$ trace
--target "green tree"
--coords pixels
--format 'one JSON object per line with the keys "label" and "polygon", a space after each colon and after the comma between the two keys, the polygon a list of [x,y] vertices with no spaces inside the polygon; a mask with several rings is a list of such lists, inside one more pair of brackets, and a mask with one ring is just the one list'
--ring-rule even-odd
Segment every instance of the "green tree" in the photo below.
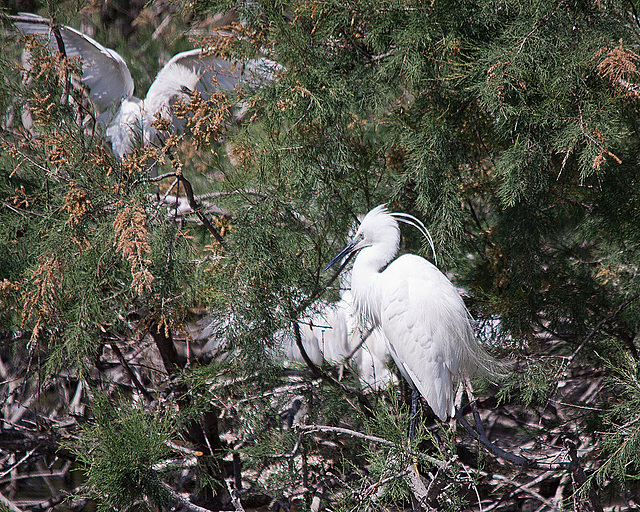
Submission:
{"label": "green tree", "polygon": [[[188,46],[187,29],[210,35],[195,42],[238,62],[264,55],[282,65],[270,83],[176,106],[188,119],[184,134],[168,137],[163,147],[139,148],[121,163],[112,156],[81,89],[73,85],[80,68],[30,41],[4,41],[0,172],[0,312],[3,365],[11,359],[4,388],[6,425],[16,438],[0,448],[50,458],[60,430],[73,435],[58,459],[82,462],[87,479],[75,492],[95,498],[103,508],[171,503],[217,509],[300,500],[300,508],[346,510],[420,507],[453,510],[498,503],[601,510],[611,505],[630,509],[638,497],[638,365],[640,213],[637,116],[640,25],[633,2],[533,1],[263,1],[246,3],[202,0],[197,2],[152,2],[141,12],[126,40],[98,22],[99,11],[73,3],[52,13],[56,22],[97,26],[96,37],[131,58],[140,85],[151,82],[159,61]],[[275,357],[284,330],[299,338],[298,321],[325,300],[337,299],[336,275],[322,273],[358,215],[381,203],[424,219],[434,239],[440,265],[461,286],[484,339],[500,357],[514,361],[506,381],[480,384],[476,405],[463,403],[459,423],[473,422],[479,445],[466,429],[437,424],[426,409],[417,442],[409,443],[403,386],[366,394],[349,365],[342,376],[331,365],[283,368]],[[160,203],[171,194],[197,200],[197,214],[179,217]],[[414,233],[403,231],[404,250],[431,255]],[[34,67],[21,77],[18,52],[27,43]],[[24,126],[20,116],[27,102],[35,127]],[[211,350],[194,334],[204,323]],[[27,397],[32,397],[26,417],[16,412]],[[297,414],[293,429],[281,417]],[[238,100],[246,111],[237,122]]]}

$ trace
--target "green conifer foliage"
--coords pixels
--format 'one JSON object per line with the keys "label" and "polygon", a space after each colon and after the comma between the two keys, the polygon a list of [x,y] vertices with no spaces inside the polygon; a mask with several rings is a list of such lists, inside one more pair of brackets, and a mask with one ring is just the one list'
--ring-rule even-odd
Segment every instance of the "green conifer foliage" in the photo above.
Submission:
{"label": "green conifer foliage", "polygon": [[[79,405],[68,397],[78,388],[89,407],[80,429],[72,419],[72,459],[84,464],[89,492],[103,509],[177,504],[210,509],[290,502],[304,510],[465,509],[501,503],[523,508],[526,499],[549,509],[630,509],[638,496],[638,373],[640,218],[638,103],[640,99],[640,22],[632,2],[486,0],[230,1],[200,0],[196,2],[151,2],[139,17],[129,41],[114,36],[114,26],[101,27],[92,8],[54,11],[57,21],[94,24],[105,43],[130,56],[137,84],[143,92],[162,61],[188,46],[187,28],[215,53],[240,61],[265,56],[282,66],[267,83],[177,105],[187,119],[185,131],[156,146],[140,147],[121,163],[113,155],[78,80],[79,66],[31,40],[18,43],[6,32],[0,60],[6,72],[0,85],[0,359],[15,358],[11,370],[27,395],[46,397],[28,410],[32,418],[75,417]],[[418,440],[410,444],[405,384],[366,394],[350,360],[339,371],[334,364],[282,365],[282,333],[299,342],[301,321],[338,298],[338,272],[321,272],[360,215],[380,204],[421,217],[433,236],[440,266],[459,286],[489,348],[511,363],[504,381],[477,383],[477,410],[463,400],[456,430],[422,411]],[[201,203],[197,213],[181,216],[159,199],[193,193]],[[431,257],[429,245],[403,226],[402,250]],[[35,64],[29,73],[19,68],[19,52],[27,43]],[[507,452],[486,451],[479,442],[484,434]],[[462,425],[475,420],[484,422],[472,439]],[[184,476],[162,469],[172,459]],[[19,391],[2,383],[12,401]],[[28,105],[33,127],[22,116]]]}

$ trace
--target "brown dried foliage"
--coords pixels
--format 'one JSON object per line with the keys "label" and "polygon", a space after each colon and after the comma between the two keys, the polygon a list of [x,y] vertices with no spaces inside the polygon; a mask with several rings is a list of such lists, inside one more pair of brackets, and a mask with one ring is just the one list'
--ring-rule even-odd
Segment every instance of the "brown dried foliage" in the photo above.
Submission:
{"label": "brown dried foliage", "polygon": [[39,261],[39,265],[36,269],[23,288],[23,294],[24,305],[22,313],[22,327],[33,318],[36,318],[36,323],[32,331],[30,343],[34,343],[38,340],[41,329],[47,321],[54,321],[57,317],[57,305],[62,279],[62,263],[54,256],[42,256]]}
{"label": "brown dried foliage", "polygon": [[596,129],[594,132],[595,138],[590,138],[601,148],[600,152],[596,155],[592,164],[592,168],[596,171],[600,171],[602,164],[606,163],[606,159],[605,155],[612,157],[618,164],[622,163],[621,159],[619,158],[605,147],[605,141],[604,137],[599,130]]}
{"label": "brown dried foliage", "polygon": [[116,237],[115,243],[117,251],[121,251],[124,258],[131,264],[132,282],[131,287],[141,297],[145,291],[151,292],[151,287],[154,277],[147,267],[152,262],[144,257],[151,252],[149,241],[150,235],[146,228],[146,214],[140,205],[135,204],[131,206],[126,206],[123,211],[118,214],[113,224]]}
{"label": "brown dried foliage", "polygon": [[171,127],[171,121],[165,118],[163,118],[161,113],[158,112],[154,114],[154,121],[150,125],[160,131],[169,131]]}
{"label": "brown dried foliage", "polygon": [[621,39],[619,45],[612,48],[604,47],[598,50],[592,60],[594,61],[603,57],[596,67],[597,73],[608,80],[612,85],[632,98],[640,98],[640,87],[634,83],[640,78],[636,64],[640,61],[640,56],[634,52],[624,47]]}
{"label": "brown dried foliage", "polygon": [[0,308],[5,309],[9,308],[9,299],[12,294],[18,291],[19,288],[17,284],[13,283],[4,277],[4,281],[0,281]]}
{"label": "brown dried foliage", "polygon": [[231,106],[224,93],[213,93],[208,101],[203,98],[199,91],[195,91],[190,96],[188,104],[181,100],[177,100],[173,107],[174,112],[177,117],[181,119],[187,119],[187,125],[190,130],[197,148],[209,145],[211,141],[219,138],[227,131],[227,121],[230,117],[231,113]]}
{"label": "brown dried foliage", "polygon": [[486,83],[488,87],[495,87],[495,93],[498,100],[502,103],[504,99],[504,88],[502,84],[504,77],[504,70],[505,62],[498,62],[494,64],[487,70]]}
{"label": "brown dried foliage", "polygon": [[212,55],[228,59],[233,58],[234,46],[243,42],[252,41],[259,45],[260,43],[259,33],[254,29],[234,21],[229,24],[224,26],[218,27],[213,35],[204,37],[193,41],[197,46],[203,48],[205,55]]}
{"label": "brown dried foliage", "polygon": [[[44,46],[37,36],[27,36],[25,40],[25,50],[30,51],[30,66],[25,71],[25,81],[30,82],[34,80],[51,82],[61,87],[65,87],[68,81],[72,79],[79,84],[81,80],[82,71],[80,59],[76,57],[67,58],[57,51],[52,52]],[[29,107],[35,122],[46,124],[52,120],[52,114],[57,104],[51,93],[41,94],[34,90],[29,100]]]}
{"label": "brown dried foliage", "polygon": [[68,223],[78,224],[83,216],[89,209],[91,205],[91,201],[84,190],[81,189],[74,184],[65,196],[65,203],[63,206],[63,210],[69,214]]}
{"label": "brown dried foliage", "polygon": [[239,167],[250,168],[253,163],[254,155],[251,148],[246,141],[237,143],[229,144],[228,149],[228,155],[230,160],[234,166]]}
{"label": "brown dried foliage", "polygon": [[25,48],[30,54],[30,65],[26,72],[28,78],[34,78],[39,79],[44,77],[49,78],[56,78],[58,85],[62,86],[71,74],[75,74],[77,78],[81,78],[81,61],[79,57],[67,57],[56,51],[52,51],[44,45],[42,40],[36,35],[25,37]]}
{"label": "brown dried foliage", "polygon": [[94,152],[89,154],[89,158],[92,163],[97,167],[101,169],[106,169],[106,175],[109,176],[114,170],[111,157],[108,155],[107,150],[103,147],[99,147],[94,148]]}

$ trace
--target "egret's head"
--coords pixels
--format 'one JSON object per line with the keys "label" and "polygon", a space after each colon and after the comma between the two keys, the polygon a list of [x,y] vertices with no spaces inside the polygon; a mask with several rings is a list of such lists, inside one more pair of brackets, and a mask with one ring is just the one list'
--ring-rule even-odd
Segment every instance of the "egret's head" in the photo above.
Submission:
{"label": "egret's head", "polygon": [[380,247],[380,249],[390,254],[390,259],[397,252],[400,239],[400,232],[397,220],[389,212],[385,204],[373,208],[363,219],[354,236],[344,249],[333,258],[327,265],[324,270],[326,270],[339,261],[351,254],[367,247],[374,246]]}

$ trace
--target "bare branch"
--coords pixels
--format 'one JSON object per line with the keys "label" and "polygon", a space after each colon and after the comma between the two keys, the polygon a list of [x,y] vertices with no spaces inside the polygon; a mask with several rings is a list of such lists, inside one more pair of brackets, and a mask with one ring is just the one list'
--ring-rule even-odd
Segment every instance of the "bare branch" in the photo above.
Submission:
{"label": "bare branch", "polygon": [[[358,438],[377,443],[392,447],[397,447],[396,443],[380,437],[366,434],[353,430],[340,427],[336,427],[323,425],[306,425],[298,424],[293,426],[293,430],[305,433],[322,432],[340,434]],[[408,454],[421,457],[438,467],[443,467],[446,463],[440,460],[417,451],[410,448],[403,448]]]}
{"label": "bare branch", "polygon": [[598,487],[596,482],[587,482],[587,477],[581,463],[580,458],[577,453],[577,446],[571,441],[566,439],[565,445],[568,449],[569,456],[571,460],[569,468],[576,483],[582,487],[588,484],[588,495],[591,506],[594,512],[603,512],[603,508],[598,493]]}
{"label": "bare branch", "polygon": [[550,469],[567,468],[570,463],[548,463],[531,459],[508,452],[494,444],[487,438],[474,402],[471,402],[475,421],[475,429],[470,425],[464,417],[459,409],[456,409],[455,417],[458,421],[471,435],[475,439],[487,448],[492,454],[513,464],[522,467],[531,468]]}
{"label": "bare branch", "polygon": [[208,509],[199,506],[194,504],[186,498],[181,495],[175,491],[172,487],[167,484],[159,479],[157,479],[158,484],[166,491],[167,491],[172,498],[183,505],[189,510],[193,512],[213,512]]}
{"label": "bare branch", "polygon": [[237,512],[245,512],[245,511],[234,487],[232,478],[226,478],[225,481],[229,494],[231,498],[231,501],[236,511]]}
{"label": "bare branch", "polygon": [[0,493],[0,503],[4,505],[9,510],[12,512],[24,512],[20,508],[16,506],[13,502]]}
{"label": "bare branch", "polygon": [[153,397],[140,381],[138,377],[131,367],[128,363],[123,354],[115,342],[111,342],[110,345],[135,387],[138,389],[147,400],[151,401]]}
{"label": "bare branch", "polygon": [[601,320],[583,340],[580,344],[568,358],[568,362],[571,363],[582,349],[594,336],[602,327],[605,323],[611,320],[627,306],[636,300],[640,297],[640,293],[636,293],[636,294],[626,300],[622,303],[614,310]]}

